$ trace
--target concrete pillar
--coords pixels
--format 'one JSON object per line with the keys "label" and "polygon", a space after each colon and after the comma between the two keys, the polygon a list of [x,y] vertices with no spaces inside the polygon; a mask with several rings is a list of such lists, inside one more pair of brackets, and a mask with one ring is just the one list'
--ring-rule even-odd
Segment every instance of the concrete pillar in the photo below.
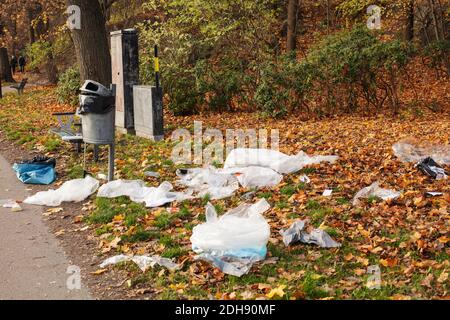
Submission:
{"label": "concrete pillar", "polygon": [[136,135],[156,141],[164,139],[163,111],[162,96],[162,88],[157,89],[155,86],[134,86],[133,92],[134,96],[134,116]]}
{"label": "concrete pillar", "polygon": [[115,121],[117,129],[122,132],[133,134],[135,133],[134,126],[133,91],[133,86],[139,84],[139,64],[138,41],[138,35],[136,29],[128,29],[124,30],[111,32],[111,47],[112,69],[112,81],[116,86],[116,119]]}

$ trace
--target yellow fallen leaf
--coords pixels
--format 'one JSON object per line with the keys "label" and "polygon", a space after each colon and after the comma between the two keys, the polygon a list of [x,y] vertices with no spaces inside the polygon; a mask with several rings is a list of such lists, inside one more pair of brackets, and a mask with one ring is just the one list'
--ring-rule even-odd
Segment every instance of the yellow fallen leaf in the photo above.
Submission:
{"label": "yellow fallen leaf", "polygon": [[281,285],[278,287],[273,289],[265,296],[271,299],[276,295],[280,297],[281,299],[285,294],[284,290],[286,287],[286,285]]}
{"label": "yellow fallen leaf", "polygon": [[438,283],[445,283],[448,279],[448,273],[446,272],[442,272],[437,280]]}
{"label": "yellow fallen leaf", "polygon": [[91,272],[91,274],[96,275],[100,275],[106,272],[108,269],[99,269],[93,272]]}

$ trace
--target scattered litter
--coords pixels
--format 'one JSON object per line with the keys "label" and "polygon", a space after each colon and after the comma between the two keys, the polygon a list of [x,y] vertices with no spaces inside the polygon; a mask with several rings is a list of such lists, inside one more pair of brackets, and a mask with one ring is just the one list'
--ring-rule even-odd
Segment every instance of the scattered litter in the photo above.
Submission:
{"label": "scattered litter", "polygon": [[63,202],[80,202],[86,199],[98,189],[99,185],[99,181],[94,178],[90,176],[86,176],[86,178],[82,179],[78,179],[70,180],[64,183],[61,187],[56,190],[51,189],[51,190],[39,192],[32,196],[25,199],[24,203],[38,205],[42,205],[49,206],[53,207],[58,206]]}
{"label": "scattered litter", "polygon": [[213,167],[207,168],[178,169],[176,173],[179,178],[178,183],[189,188],[193,192],[195,192],[197,197],[202,197],[208,194],[212,200],[221,199],[232,196],[235,191],[239,189],[238,179],[229,173],[224,173]]}
{"label": "scattered litter", "polygon": [[104,268],[109,265],[113,265],[117,264],[121,262],[129,261],[133,261],[142,271],[142,272],[146,272],[150,266],[152,269],[155,265],[159,265],[173,271],[180,269],[181,265],[175,263],[170,259],[161,257],[157,255],[151,256],[146,256],[142,255],[140,256],[122,255],[118,255],[109,258],[105,260],[100,264],[100,268]]}
{"label": "scattered litter", "polygon": [[270,168],[264,167],[252,166],[247,167],[223,169],[223,172],[229,173],[236,175],[237,179],[241,185],[245,188],[260,188],[273,187],[279,184],[282,180],[283,176]]}
{"label": "scattered litter", "polygon": [[294,243],[300,242],[305,243],[318,245],[319,247],[326,248],[336,248],[341,246],[340,244],[332,239],[327,232],[321,229],[314,229],[308,233],[305,229],[307,221],[305,220],[300,220],[295,222],[286,230],[281,230],[280,233],[282,235],[284,244],[288,246]]}
{"label": "scattered litter", "polygon": [[253,199],[256,195],[256,192],[255,191],[252,191],[244,193],[241,197],[241,199],[245,200],[249,200]]}
{"label": "scattered litter", "polygon": [[97,179],[102,180],[106,180],[108,179],[106,174],[100,173],[97,175]]}
{"label": "scattered litter", "polygon": [[11,207],[11,211],[14,212],[18,212],[23,211],[23,210],[19,204],[17,203],[16,203]]}
{"label": "scattered litter", "polygon": [[159,178],[160,176],[161,175],[157,172],[149,171],[145,171],[144,174],[147,177]]}
{"label": "scattered litter", "polygon": [[327,162],[334,163],[338,158],[338,156],[309,156],[301,150],[297,155],[290,156],[275,150],[267,149],[253,149],[239,148],[231,151],[226,160],[223,168],[244,167],[254,166],[271,168],[281,174],[290,174],[298,171],[307,165],[316,164],[322,162]]}
{"label": "scattered litter", "polygon": [[2,199],[4,200],[0,200],[0,206],[4,207],[5,208],[10,208],[12,212],[16,212],[23,211],[23,210],[19,204],[14,200],[10,199]]}
{"label": "scattered litter", "polygon": [[353,205],[355,206],[359,205],[360,201],[358,200],[361,198],[367,198],[373,196],[380,198],[383,200],[388,200],[398,198],[401,194],[400,192],[390,189],[384,189],[379,187],[379,181],[375,182],[371,185],[360,190],[355,196],[352,202]]}
{"label": "scattered litter", "polygon": [[189,194],[178,192],[172,192],[173,186],[168,182],[164,182],[158,187],[147,187],[143,181],[139,180],[115,180],[102,185],[99,190],[97,195],[98,197],[113,198],[121,196],[128,196],[132,201],[140,203],[145,203],[146,207],[157,207],[175,201],[181,201],[192,198]]}
{"label": "scattered litter", "polygon": [[441,192],[426,192],[426,195],[428,195],[432,197],[441,196],[444,194]]}
{"label": "scattered litter", "polygon": [[311,180],[310,179],[307,175],[302,175],[299,180],[304,183],[309,184]]}
{"label": "scattered litter", "polygon": [[270,227],[262,214],[271,207],[264,198],[253,204],[242,204],[235,208],[230,210],[219,218],[215,209],[209,202],[206,208],[206,223],[194,227],[191,241],[193,250],[198,254],[197,259],[207,260],[219,268],[225,273],[240,276],[248,272],[254,262],[264,260],[267,250],[266,246],[270,235]]}
{"label": "scattered litter", "polygon": [[447,179],[447,176],[445,170],[441,167],[430,157],[428,157],[417,164],[416,166],[420,171],[429,176],[437,180],[440,180]]}
{"label": "scattered litter", "polygon": [[432,158],[439,163],[447,165],[450,164],[450,145],[442,145],[432,144],[428,142],[419,142],[418,140],[409,138],[401,141],[393,145],[393,150],[395,155],[403,162],[419,162],[428,157]]}
{"label": "scattered litter", "polygon": [[17,163],[13,165],[13,169],[16,173],[19,180],[26,184],[37,184],[48,185],[52,183],[56,180],[56,170],[55,172],[56,161],[54,158],[50,158],[42,156],[35,156],[32,160],[28,160]]}
{"label": "scattered litter", "polygon": [[332,195],[333,190],[329,189],[325,189],[322,195],[323,196],[328,197]]}
{"label": "scattered litter", "polygon": [[16,204],[18,203],[14,200],[10,199],[0,199],[0,205],[5,208],[11,208]]}

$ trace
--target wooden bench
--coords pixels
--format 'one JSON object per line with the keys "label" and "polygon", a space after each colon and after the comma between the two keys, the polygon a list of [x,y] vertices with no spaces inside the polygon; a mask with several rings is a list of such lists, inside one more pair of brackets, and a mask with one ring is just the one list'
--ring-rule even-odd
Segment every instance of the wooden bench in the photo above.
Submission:
{"label": "wooden bench", "polygon": [[[75,122],[75,112],[63,112],[61,113],[53,113],[53,116],[56,116],[60,127],[50,129],[50,132],[59,136],[62,140],[76,145],[77,154],[82,152],[82,146],[83,141],[82,130],[82,126],[80,122]],[[98,146],[94,145],[94,161],[97,162],[98,160],[98,155],[99,151]]]}
{"label": "wooden bench", "polygon": [[28,78],[24,78],[18,85],[15,85],[9,87],[17,90],[19,95],[21,95],[23,92],[26,85],[28,81]]}

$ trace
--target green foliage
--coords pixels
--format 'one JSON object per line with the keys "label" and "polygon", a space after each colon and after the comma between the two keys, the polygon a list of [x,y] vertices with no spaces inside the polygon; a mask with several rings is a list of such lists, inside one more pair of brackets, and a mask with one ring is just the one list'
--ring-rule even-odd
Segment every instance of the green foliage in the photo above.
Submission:
{"label": "green foliage", "polygon": [[38,70],[41,65],[45,64],[48,58],[52,51],[52,44],[49,42],[43,40],[39,40],[30,45],[26,46],[26,54],[28,58],[28,67],[33,70]]}
{"label": "green foliage", "polygon": [[58,102],[65,103],[75,106],[78,104],[78,97],[77,93],[80,87],[80,83],[81,83],[79,70],[75,67],[71,67],[61,74],[59,78],[58,85],[56,93],[57,93]]}
{"label": "green foliage", "polygon": [[[164,22],[157,21],[138,24],[140,31],[140,48],[152,48],[155,43],[159,44],[161,55],[161,73],[164,90],[168,95],[167,104],[172,113],[182,115],[195,113],[203,107],[207,107],[213,110],[230,110],[232,100],[244,98],[247,88],[246,75],[253,72],[252,67],[271,56],[273,47],[276,42],[275,33],[277,12],[272,0],[255,1],[247,0],[234,1],[230,0],[195,1],[169,0],[151,0],[143,5],[144,10],[165,12]],[[141,53],[141,76],[144,83],[153,83],[153,71],[151,65],[151,49]]]}
{"label": "green foliage", "polygon": [[437,41],[433,42],[426,47],[425,46],[424,53],[427,58],[428,58],[430,66],[439,71],[443,71],[450,75],[450,40],[443,40],[441,41]]}

